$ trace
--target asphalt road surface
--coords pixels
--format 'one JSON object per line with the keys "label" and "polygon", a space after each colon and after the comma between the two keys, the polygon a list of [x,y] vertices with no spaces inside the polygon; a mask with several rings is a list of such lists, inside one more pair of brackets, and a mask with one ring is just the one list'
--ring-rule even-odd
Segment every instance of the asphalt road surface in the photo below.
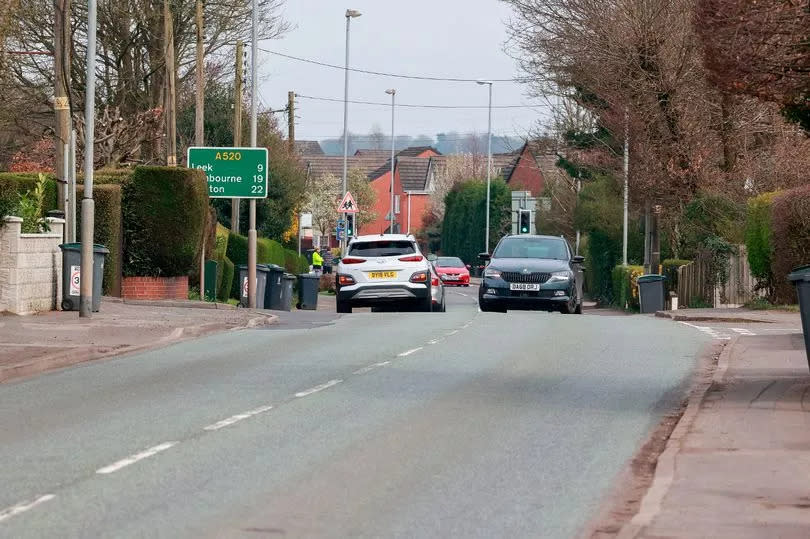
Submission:
{"label": "asphalt road surface", "polygon": [[712,336],[671,321],[639,316],[582,316],[524,312],[479,313],[475,287],[450,291],[448,313],[291,313],[277,328],[221,334],[138,355],[87,364],[0,387],[0,537],[571,537],[593,516],[616,477],[661,416],[676,404],[701,348]]}

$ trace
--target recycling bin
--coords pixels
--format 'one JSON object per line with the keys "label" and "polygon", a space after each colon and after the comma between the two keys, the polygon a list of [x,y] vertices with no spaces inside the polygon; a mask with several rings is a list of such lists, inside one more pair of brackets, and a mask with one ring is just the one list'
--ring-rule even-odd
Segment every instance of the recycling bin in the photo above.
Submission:
{"label": "recycling bin", "polygon": [[279,310],[286,311],[290,311],[292,305],[294,285],[296,281],[296,277],[291,274],[284,273],[282,277],[281,290],[281,305]]}
{"label": "recycling bin", "polygon": [[320,279],[318,275],[310,273],[308,274],[300,274],[298,277],[298,292],[299,300],[296,308],[303,310],[316,310],[318,298]]}
{"label": "recycling bin", "polygon": [[278,310],[282,310],[282,279],[284,272],[284,268],[274,264],[262,265],[267,274],[267,286],[265,290],[264,305],[264,309]]}
{"label": "recycling bin", "polygon": [[[268,273],[265,266],[261,265],[257,265],[256,270],[256,309],[265,309],[265,293],[267,282]],[[249,307],[248,290],[248,265],[238,265],[239,274],[240,291],[240,303],[242,307]]]}
{"label": "recycling bin", "polygon": [[806,352],[808,360],[808,365],[810,368],[810,265],[805,265],[794,269],[787,277],[795,285],[799,303]]}
{"label": "recycling bin", "polygon": [[665,284],[666,276],[658,274],[641,275],[638,279],[640,313],[654,313],[665,309]]}
{"label": "recycling bin", "polygon": [[[61,306],[63,311],[78,311],[80,307],[81,273],[81,243],[66,243],[59,246],[62,252],[62,286],[63,292]],[[104,266],[105,258],[109,251],[104,245],[93,244],[93,284],[91,308],[93,312],[99,312],[101,302]]]}

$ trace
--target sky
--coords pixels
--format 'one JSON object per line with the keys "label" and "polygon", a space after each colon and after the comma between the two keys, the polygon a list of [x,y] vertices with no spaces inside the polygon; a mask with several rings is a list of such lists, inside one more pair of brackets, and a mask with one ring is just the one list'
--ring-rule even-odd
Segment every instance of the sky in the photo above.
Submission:
{"label": "sky", "polygon": [[[350,67],[382,72],[473,79],[510,79],[521,75],[515,61],[503,50],[507,37],[505,24],[510,15],[510,7],[497,0],[288,0],[283,9],[284,16],[294,28],[281,39],[262,41],[259,48],[341,66],[345,63],[345,12],[347,8],[359,10],[363,16],[351,20],[350,45]],[[397,135],[430,135],[450,131],[487,133],[487,87],[471,82],[422,81],[390,78],[351,72],[349,84],[349,100],[390,103],[391,97],[383,92],[395,87],[397,103],[440,105],[477,105],[483,108],[446,110],[438,109],[396,108],[395,129]],[[296,138],[300,140],[319,139],[340,136],[343,126],[344,71],[287,59],[260,51],[260,99],[263,104],[279,110],[286,105],[288,90],[304,96],[335,98],[340,102],[319,101],[298,97],[296,107]],[[512,82],[498,82],[493,85],[493,105],[535,105],[531,108],[493,109],[493,134],[525,136],[547,109],[544,104],[527,98],[525,86]],[[376,123],[387,136],[391,130],[391,105],[376,106],[349,104],[349,132],[368,134]],[[286,117],[279,116],[282,127],[286,129]]]}

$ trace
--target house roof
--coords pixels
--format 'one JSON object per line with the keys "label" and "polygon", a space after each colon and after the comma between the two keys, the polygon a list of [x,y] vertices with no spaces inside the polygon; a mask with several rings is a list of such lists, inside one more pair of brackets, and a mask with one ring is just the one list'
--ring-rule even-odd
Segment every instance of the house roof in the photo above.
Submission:
{"label": "house roof", "polygon": [[397,159],[397,168],[399,171],[401,184],[404,191],[425,191],[432,158],[402,156]]}
{"label": "house roof", "polygon": [[324,155],[323,149],[321,147],[318,141],[310,140],[295,140],[294,146],[296,153],[301,156],[309,156]]}
{"label": "house roof", "polygon": [[440,152],[431,146],[414,146],[403,149],[397,152],[397,156],[412,157],[416,157],[427,151],[431,151],[437,153],[435,154],[441,155]]}
{"label": "house roof", "polygon": [[[316,178],[325,174],[330,173],[338,177],[342,177],[343,171],[343,156],[303,156],[302,160],[309,177]],[[348,170],[359,169],[370,179],[377,178],[372,173],[379,168],[381,164],[381,159],[375,158],[348,156]]]}
{"label": "house roof", "polygon": [[353,156],[361,157],[365,157],[383,159],[390,158],[391,153],[390,149],[386,150],[382,149],[357,149]]}

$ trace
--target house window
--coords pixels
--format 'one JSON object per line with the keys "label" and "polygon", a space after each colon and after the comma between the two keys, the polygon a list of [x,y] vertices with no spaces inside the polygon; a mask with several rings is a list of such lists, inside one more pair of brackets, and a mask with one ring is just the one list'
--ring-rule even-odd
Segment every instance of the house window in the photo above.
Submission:
{"label": "house window", "polygon": [[394,198],[394,213],[399,215],[400,211],[400,195],[395,195]]}

